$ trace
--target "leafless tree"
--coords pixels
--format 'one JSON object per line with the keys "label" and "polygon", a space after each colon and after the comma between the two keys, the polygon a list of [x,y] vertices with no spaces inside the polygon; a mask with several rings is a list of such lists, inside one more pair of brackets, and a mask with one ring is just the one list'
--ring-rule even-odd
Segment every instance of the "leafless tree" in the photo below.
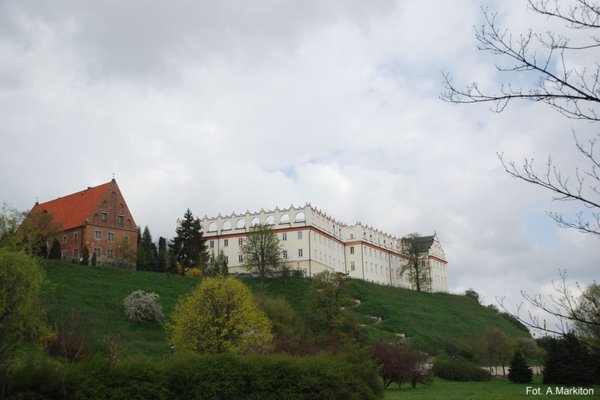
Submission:
{"label": "leafless tree", "polygon": [[[530,29],[525,33],[514,35],[499,25],[497,13],[482,8],[485,22],[475,33],[479,50],[498,56],[497,70],[514,78],[517,73],[521,78],[531,76],[530,85],[516,85],[510,82],[502,84],[496,91],[489,93],[474,82],[462,88],[455,85],[451,74],[443,73],[446,90],[440,97],[444,100],[456,104],[477,103],[490,103],[492,112],[502,112],[512,100],[525,100],[544,103],[570,119],[587,121],[594,123],[600,121],[600,64],[596,60],[587,66],[579,66],[573,59],[595,59],[600,48],[600,4],[591,0],[574,0],[562,2],[555,0],[528,0],[529,9],[533,12],[564,23],[568,32],[577,34],[569,36],[558,32],[548,31],[540,33]],[[574,134],[575,145],[585,164],[584,169],[575,169],[574,175],[563,173],[554,163],[549,156],[543,169],[538,170],[532,158],[525,158],[522,165],[504,159],[503,154],[498,156],[506,172],[513,177],[554,192],[554,200],[579,202],[589,212],[581,211],[571,218],[555,212],[547,213],[562,227],[573,228],[582,232],[600,236],[600,155],[595,147],[599,135],[582,143]]]}

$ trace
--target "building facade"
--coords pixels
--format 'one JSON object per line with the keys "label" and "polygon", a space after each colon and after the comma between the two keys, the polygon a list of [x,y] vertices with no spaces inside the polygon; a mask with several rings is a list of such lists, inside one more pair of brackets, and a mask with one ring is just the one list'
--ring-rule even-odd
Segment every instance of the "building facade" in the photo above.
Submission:
{"label": "building facade", "polygon": [[[306,277],[326,270],[346,274],[351,277],[390,286],[412,288],[407,276],[400,271],[408,258],[401,253],[401,239],[360,223],[347,225],[331,217],[308,204],[303,207],[292,207],[282,210],[278,209],[254,213],[236,214],[211,218],[205,216],[202,220],[202,226],[209,253],[216,254],[222,250],[227,258],[230,273],[243,273],[243,256],[241,252],[241,245],[253,225],[260,224],[270,225],[280,240],[282,247],[282,257],[291,269],[303,271]],[[431,289],[435,292],[448,292],[445,255],[437,235],[421,237],[422,260],[427,263],[431,273]]]}
{"label": "building facade", "polygon": [[90,259],[95,253],[98,264],[135,264],[135,257],[137,246],[137,226],[122,194],[114,178],[110,182],[43,203],[36,203],[30,213],[40,212],[50,214],[52,225],[59,229],[54,232],[46,232],[50,237],[58,239],[61,246],[62,259],[70,261],[80,261],[83,254],[83,248],[87,247]]}

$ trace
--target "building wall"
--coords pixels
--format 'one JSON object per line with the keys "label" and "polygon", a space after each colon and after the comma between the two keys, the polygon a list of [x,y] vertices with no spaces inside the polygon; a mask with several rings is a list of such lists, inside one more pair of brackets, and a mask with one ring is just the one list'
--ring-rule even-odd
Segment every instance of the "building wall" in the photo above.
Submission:
{"label": "building wall", "polygon": [[[222,249],[227,259],[231,273],[240,273],[245,272],[242,266],[240,240],[244,240],[251,226],[255,224],[269,224],[279,238],[282,246],[284,259],[292,269],[302,270],[307,277],[326,270],[348,274],[351,277],[381,284],[399,287],[411,287],[405,276],[399,274],[405,258],[400,254],[400,239],[371,227],[359,223],[349,226],[323,213],[309,205],[302,207],[292,207],[282,210],[262,211],[255,213],[233,214],[212,218],[204,217],[201,222],[210,252],[216,254]],[[446,280],[446,263],[442,247],[436,237],[428,258],[432,269],[432,291],[448,291]]]}

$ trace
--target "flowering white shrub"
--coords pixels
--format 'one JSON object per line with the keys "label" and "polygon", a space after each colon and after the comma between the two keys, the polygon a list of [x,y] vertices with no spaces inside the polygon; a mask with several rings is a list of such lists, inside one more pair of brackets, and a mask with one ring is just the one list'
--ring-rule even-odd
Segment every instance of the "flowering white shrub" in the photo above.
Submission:
{"label": "flowering white shrub", "polygon": [[163,316],[162,308],[158,302],[159,295],[155,293],[147,293],[141,290],[136,290],[127,296],[123,301],[125,312],[129,319],[137,322],[141,322],[144,320],[152,320],[160,322],[162,320]]}

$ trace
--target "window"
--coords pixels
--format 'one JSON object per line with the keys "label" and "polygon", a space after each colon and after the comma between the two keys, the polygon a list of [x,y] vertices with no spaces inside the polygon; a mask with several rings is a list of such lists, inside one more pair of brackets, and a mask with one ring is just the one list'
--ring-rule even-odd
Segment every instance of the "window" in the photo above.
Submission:
{"label": "window", "polygon": [[124,222],[124,215],[118,215],[117,218],[117,223],[119,226],[123,226]]}
{"label": "window", "polygon": [[107,249],[107,257],[109,258],[113,258],[114,256],[113,250],[111,249]]}
{"label": "window", "polygon": [[209,246],[211,249],[214,248],[214,241],[212,240],[209,242]]}
{"label": "window", "polygon": [[303,249],[298,249],[298,257],[303,257]]}
{"label": "window", "polygon": [[108,232],[107,235],[107,240],[112,242],[113,240],[114,242],[114,233],[112,232]]}
{"label": "window", "polygon": [[228,247],[228,239],[224,239],[224,247]]}
{"label": "window", "polygon": [[75,232],[73,234],[73,240],[76,242],[78,239],[78,234],[79,233]]}
{"label": "window", "polygon": [[243,245],[243,238],[239,238],[238,241],[238,243],[240,246]]}
{"label": "window", "polygon": [[350,249],[350,254],[354,254],[355,248],[354,250],[354,246],[351,246]]}
{"label": "window", "polygon": [[229,263],[228,258],[228,256],[225,256],[225,264],[228,264]]}
{"label": "window", "polygon": [[102,232],[98,230],[97,229],[94,233],[94,238],[97,240],[101,240],[102,238]]}
{"label": "window", "polygon": [[104,223],[108,222],[107,221],[107,212],[102,212],[101,215],[101,221]]}
{"label": "window", "polygon": [[79,249],[74,249],[73,252],[73,258],[75,258],[75,259],[79,258]]}
{"label": "window", "polygon": [[288,258],[288,252],[287,250],[283,250],[283,258],[286,259]]}
{"label": "window", "polygon": [[124,242],[128,244],[129,242],[129,238],[130,237],[126,236],[123,238]]}
{"label": "window", "polygon": [[94,248],[93,253],[93,255],[94,253],[97,257],[101,255],[101,248],[96,248],[98,247]]}
{"label": "window", "polygon": [[67,250],[62,250],[61,255],[61,257],[63,260],[67,258]]}
{"label": "window", "polygon": [[355,271],[355,262],[353,261],[351,261],[350,264],[351,271]]}
{"label": "window", "polygon": [[67,235],[63,235],[63,239],[62,243],[65,244],[67,244]]}
{"label": "window", "polygon": [[287,240],[287,233],[283,232],[285,233],[282,233],[282,240],[285,241]]}
{"label": "window", "polygon": [[303,235],[303,232],[302,231],[298,231],[297,233],[297,237],[298,239],[302,239]]}
{"label": "window", "polygon": [[243,256],[241,253],[238,257],[238,259],[239,263],[243,263]]}

